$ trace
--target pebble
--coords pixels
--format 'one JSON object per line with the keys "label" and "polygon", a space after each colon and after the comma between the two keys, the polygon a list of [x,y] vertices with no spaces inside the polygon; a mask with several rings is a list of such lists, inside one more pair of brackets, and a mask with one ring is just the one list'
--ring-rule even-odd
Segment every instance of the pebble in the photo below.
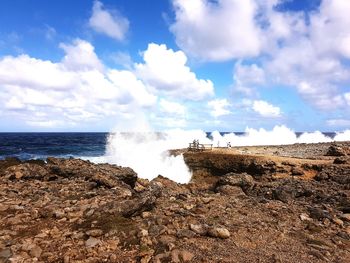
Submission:
{"label": "pebble", "polygon": [[190,224],[190,229],[197,234],[202,235],[206,235],[207,233],[207,226],[199,224]]}
{"label": "pebble", "polygon": [[99,236],[103,235],[103,231],[100,229],[93,229],[86,231],[86,234],[89,236],[95,237],[99,237]]}
{"label": "pebble", "polygon": [[32,247],[29,253],[31,253],[29,254],[33,257],[39,258],[41,256],[42,252],[42,249],[38,246],[36,245]]}
{"label": "pebble", "polygon": [[[6,262],[6,260],[12,256],[12,254],[11,250],[7,248],[8,249],[4,249],[0,251],[0,259],[6,259],[5,260],[4,262]],[[2,261],[0,260],[0,261],[1,263]]]}
{"label": "pebble", "polygon": [[333,218],[333,222],[338,225],[342,227],[343,227],[344,223],[341,219],[337,218]]}
{"label": "pebble", "polygon": [[89,239],[85,241],[85,243],[86,247],[90,248],[95,247],[95,246],[100,244],[101,242],[100,240],[93,237],[90,237]]}
{"label": "pebble", "polygon": [[342,220],[350,222],[350,213],[346,213],[342,215],[341,218]]}
{"label": "pebble", "polygon": [[301,213],[299,217],[301,221],[309,221],[312,219],[305,213],[302,213],[302,215]]}
{"label": "pebble", "polygon": [[214,237],[225,239],[230,237],[230,233],[226,228],[220,227],[213,227],[208,229],[208,234],[209,236]]}

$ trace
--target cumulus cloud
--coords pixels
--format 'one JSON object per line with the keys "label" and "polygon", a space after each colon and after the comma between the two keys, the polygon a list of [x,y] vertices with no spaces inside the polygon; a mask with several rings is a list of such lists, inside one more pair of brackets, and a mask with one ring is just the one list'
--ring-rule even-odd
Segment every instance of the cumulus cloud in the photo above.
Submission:
{"label": "cumulus cloud", "polygon": [[323,0],[317,9],[308,13],[282,10],[275,7],[284,2],[274,0],[263,2],[257,1],[260,16],[255,22],[263,33],[261,55],[257,57],[259,62],[258,71],[253,69],[255,65],[242,64],[247,57],[236,63],[234,70],[234,90],[239,92],[246,96],[251,96],[257,93],[261,85],[256,83],[256,79],[260,80],[262,75],[265,75],[265,82],[268,86],[275,85],[293,87],[305,101],[324,112],[340,109],[349,108],[346,95],[349,91],[350,74],[349,57],[350,46],[348,42],[350,38],[350,2],[345,0]]}
{"label": "cumulus cloud", "polygon": [[252,105],[252,109],[260,115],[264,117],[274,118],[279,117],[281,116],[281,112],[280,108],[269,103],[265,101],[261,100],[255,100]]}
{"label": "cumulus cloud", "polygon": [[133,72],[106,68],[97,56],[92,45],[88,42],[81,40],[76,40],[71,44],[61,44],[60,47],[65,51],[65,55],[60,62],[55,62],[33,58],[27,55],[21,55],[16,57],[8,56],[0,59],[0,99],[6,103],[0,106],[3,114],[15,115],[30,125],[49,128],[56,125],[71,124],[88,121],[97,121],[110,116],[120,116],[133,112],[135,108],[144,107],[149,107],[155,104],[157,100],[157,96],[151,93],[143,82],[137,78]]}
{"label": "cumulus cloud", "polygon": [[264,85],[266,82],[265,72],[261,67],[256,64],[246,65],[242,64],[241,61],[240,61],[235,64],[234,69],[233,77],[234,85],[234,92],[243,94],[243,95],[248,97],[252,96],[256,93],[254,88]]}
{"label": "cumulus cloud", "polygon": [[187,61],[186,55],[181,51],[174,51],[168,48],[163,44],[160,45],[152,43],[148,45],[147,50],[143,52],[143,57],[144,63],[135,64],[136,75],[146,83],[154,88],[158,92],[172,97],[193,100],[200,100],[206,97],[214,95],[214,90],[213,83],[209,80],[198,79],[195,73],[186,65]]}
{"label": "cumulus cloud", "polygon": [[165,99],[161,99],[159,103],[161,110],[165,112],[166,113],[177,115],[184,116],[186,112],[186,107],[183,105],[175,102],[169,101]]}
{"label": "cumulus cloud", "polygon": [[89,24],[92,29],[99,33],[104,34],[118,41],[124,40],[129,27],[129,22],[127,18],[123,16],[116,10],[108,10],[104,8],[102,2],[96,0],[93,5],[92,14],[89,20]]}
{"label": "cumulus cloud", "polygon": [[208,102],[208,107],[209,107],[211,111],[210,112],[211,116],[218,118],[218,117],[231,114],[230,110],[228,109],[231,105],[228,101],[227,99],[216,99]]}
{"label": "cumulus cloud", "polygon": [[175,12],[175,20],[169,29],[174,33],[177,45],[187,53],[205,60],[214,61],[221,61],[236,58],[255,56],[259,54],[262,45],[260,28],[256,25],[255,20],[257,5],[254,0],[247,0],[243,1],[237,0],[220,0],[216,1],[202,0],[173,0],[173,4]]}
{"label": "cumulus cloud", "polygon": [[17,56],[7,56],[0,59],[0,100],[4,102],[0,107],[0,114],[7,117],[13,116],[30,126],[41,128],[53,129],[59,126],[67,128],[78,124],[105,121],[107,118],[117,120],[121,128],[131,127],[136,119],[143,123],[147,123],[147,119],[151,119],[159,127],[184,127],[187,123],[187,110],[186,103],[192,100],[197,101],[213,95],[214,90],[213,83],[209,80],[198,79],[186,64],[187,59],[183,52],[167,49],[165,45],[150,44],[148,48],[142,55],[144,62],[136,64],[132,63],[129,69],[119,70],[108,67],[99,59],[92,44],[79,38],[70,43],[63,43],[59,45],[65,53],[61,60],[57,62],[35,58],[25,54]]}

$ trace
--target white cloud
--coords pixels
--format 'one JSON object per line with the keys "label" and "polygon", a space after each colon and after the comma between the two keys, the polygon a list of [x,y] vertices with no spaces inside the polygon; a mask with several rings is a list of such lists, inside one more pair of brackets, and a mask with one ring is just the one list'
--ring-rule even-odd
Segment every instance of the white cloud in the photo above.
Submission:
{"label": "white cloud", "polygon": [[205,60],[218,61],[226,60],[234,58],[240,58],[259,55],[261,49],[262,41],[260,29],[255,22],[255,17],[257,14],[257,6],[254,0],[220,0],[216,1],[202,0],[173,0],[173,4],[175,11],[175,22],[171,25],[170,29],[175,35],[177,45],[187,53]]}
{"label": "white cloud", "polygon": [[147,86],[130,71],[114,70],[105,67],[95,54],[93,46],[88,42],[81,40],[77,40],[70,44],[60,44],[66,54],[60,62],[45,61],[40,59],[33,58],[27,55],[21,55],[16,57],[10,56],[0,59],[0,99],[5,102],[0,106],[3,115],[16,116],[28,125],[49,128],[56,125],[73,124],[81,122],[98,121],[110,116],[122,116],[126,113],[134,112],[135,109],[152,106],[156,103],[157,97],[148,90]]}
{"label": "white cloud", "polygon": [[265,72],[261,67],[255,64],[247,65],[243,65],[240,61],[235,64],[234,71],[233,79],[234,81],[234,92],[237,92],[242,94],[248,97],[255,95],[255,88],[259,86],[264,85],[266,81]]}
{"label": "white cloud", "polygon": [[161,110],[166,113],[171,114],[177,115],[184,116],[186,112],[186,108],[184,105],[174,102],[163,99],[161,99],[159,103]]}
{"label": "white cloud", "polygon": [[349,14],[350,10],[350,2],[346,0],[323,0],[320,7],[319,12],[312,15],[310,19],[311,28],[310,29],[311,39],[317,49],[318,52],[323,53],[332,53],[337,52],[341,56],[345,57],[349,59],[350,57],[350,18]]}
{"label": "white cloud", "polygon": [[350,105],[350,92],[348,92],[344,94],[344,97],[346,102],[349,107]]}
{"label": "white cloud", "polygon": [[124,70],[118,71],[120,70],[109,70],[108,76],[110,80],[117,89],[122,91],[125,94],[129,94],[133,100],[135,100],[139,105],[147,107],[155,104],[157,97],[150,92],[148,90],[144,83],[138,79],[132,72]]}
{"label": "white cloud", "polygon": [[187,58],[185,54],[181,51],[174,51],[171,49],[167,49],[166,44],[159,45],[151,43],[143,54],[144,64],[136,64],[135,67],[137,76],[155,89],[159,93],[176,98],[195,100],[199,100],[214,94],[214,90],[213,83],[209,80],[197,79],[196,75],[191,70],[186,64]]}
{"label": "white cloud", "polygon": [[[308,13],[291,11],[281,11],[275,8],[282,1],[272,0],[273,1],[262,2],[256,1],[259,5],[260,20],[256,22],[264,33],[262,54],[259,58],[260,68],[264,73],[267,86],[277,85],[293,87],[301,96],[307,102],[316,108],[324,111],[340,109],[346,106],[346,94],[349,90],[348,84],[350,80],[350,69],[348,61],[350,52],[348,42],[350,38],[350,2],[345,0],[323,0],[317,10]],[[234,91],[242,93],[246,96],[256,95],[261,84],[255,82],[255,77],[260,75],[252,70],[242,70],[243,67],[249,69],[249,65],[242,65],[241,60],[235,65],[234,76]]]}
{"label": "white cloud", "polygon": [[273,118],[282,116],[281,115],[281,111],[280,108],[269,103],[265,101],[261,100],[257,100],[253,101],[252,109],[259,114],[264,117],[269,117]]}
{"label": "white cloud", "polygon": [[99,33],[104,34],[116,40],[120,41],[124,40],[129,27],[129,23],[128,19],[121,15],[118,11],[114,10],[109,10],[105,9],[100,1],[96,0],[93,5],[92,14],[89,20],[89,24],[92,29]]}
{"label": "white cloud", "polygon": [[330,119],[326,121],[326,122],[328,126],[343,127],[350,127],[350,119]]}
{"label": "white cloud", "polygon": [[[119,70],[108,67],[102,63],[89,42],[78,39],[71,43],[59,44],[65,53],[60,61],[56,62],[30,57],[29,55],[11,56],[0,58],[0,98],[4,103],[0,104],[0,111],[2,116],[13,117],[23,124],[40,129],[48,129],[76,127],[90,123],[106,122],[109,118],[115,120],[121,128],[125,129],[127,123],[135,125],[136,116],[142,116],[143,123],[147,123],[147,118],[152,120],[159,127],[183,127],[187,125],[187,110],[185,104],[187,100],[198,100],[213,95],[213,85],[211,81],[198,79],[186,64],[187,57],[180,51],[175,52],[164,45],[151,44],[147,50],[143,53],[144,63],[135,64],[128,70]],[[157,96],[161,96],[160,101]]]}
{"label": "white cloud", "polygon": [[218,117],[231,114],[230,110],[226,109],[232,105],[226,100],[228,99],[216,99],[208,102],[208,107],[211,109],[210,113],[213,117],[218,118]]}
{"label": "white cloud", "polygon": [[82,71],[97,70],[102,71],[103,67],[102,63],[97,56],[92,45],[88,42],[78,39],[71,44],[60,44],[60,47],[64,50],[66,54],[63,60],[63,66],[69,70],[76,71]]}

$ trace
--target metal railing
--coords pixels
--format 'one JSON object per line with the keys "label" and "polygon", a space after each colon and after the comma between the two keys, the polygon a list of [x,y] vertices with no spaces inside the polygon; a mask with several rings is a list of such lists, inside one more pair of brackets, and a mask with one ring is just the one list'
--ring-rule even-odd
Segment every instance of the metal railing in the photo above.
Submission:
{"label": "metal railing", "polygon": [[205,144],[193,143],[189,143],[189,145],[188,150],[193,151],[197,151],[212,150],[213,146],[213,144]]}

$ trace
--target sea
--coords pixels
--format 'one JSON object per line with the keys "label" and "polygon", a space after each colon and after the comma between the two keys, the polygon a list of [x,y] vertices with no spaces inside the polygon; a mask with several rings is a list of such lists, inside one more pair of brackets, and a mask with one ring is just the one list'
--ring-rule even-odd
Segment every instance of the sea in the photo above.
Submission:
{"label": "sea", "polygon": [[[49,157],[71,158],[69,157],[94,160],[94,158],[98,158],[105,155],[106,151],[107,141],[109,133],[105,132],[93,132],[56,133],[41,133],[0,133],[0,160],[9,157],[16,157],[22,160],[35,159],[40,159],[44,160]],[[323,134],[329,137],[333,138],[336,133],[328,132]],[[233,132],[239,136],[244,136],[245,132]],[[231,132],[220,132],[221,136]],[[212,137],[208,131],[207,138]],[[296,135],[300,136],[302,132],[297,132]]]}
{"label": "sea", "polygon": [[79,158],[91,158],[105,155],[108,133],[74,133],[0,133],[0,159],[3,159],[7,157],[16,157],[22,160],[35,159],[45,159],[50,156],[53,157],[68,158],[72,157]]}

